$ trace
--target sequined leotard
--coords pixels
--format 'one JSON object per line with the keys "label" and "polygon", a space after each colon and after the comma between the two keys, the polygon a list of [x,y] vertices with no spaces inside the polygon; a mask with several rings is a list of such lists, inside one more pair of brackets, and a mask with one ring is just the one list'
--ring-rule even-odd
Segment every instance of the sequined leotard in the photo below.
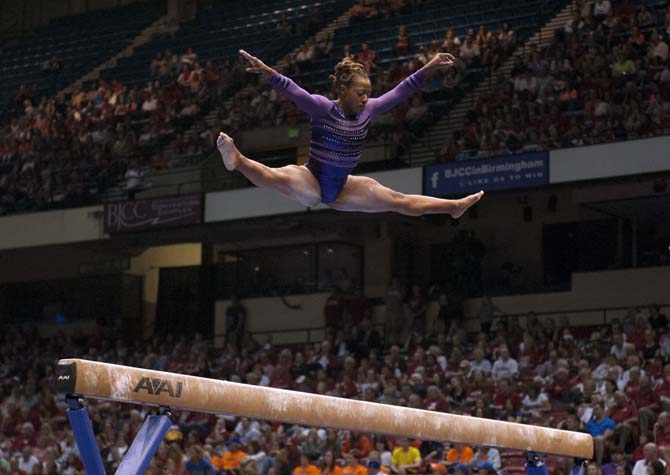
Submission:
{"label": "sequined leotard", "polygon": [[423,72],[419,70],[398,84],[395,88],[378,98],[369,99],[362,113],[354,117],[346,116],[334,102],[323,96],[311,94],[301,88],[290,79],[277,73],[269,80],[272,87],[284,94],[290,99],[303,111],[310,115],[311,123],[311,139],[307,167],[320,183],[323,203],[330,203],[335,201],[345,184],[348,176],[358,163],[370,122],[407,99],[419,90],[425,79]]}

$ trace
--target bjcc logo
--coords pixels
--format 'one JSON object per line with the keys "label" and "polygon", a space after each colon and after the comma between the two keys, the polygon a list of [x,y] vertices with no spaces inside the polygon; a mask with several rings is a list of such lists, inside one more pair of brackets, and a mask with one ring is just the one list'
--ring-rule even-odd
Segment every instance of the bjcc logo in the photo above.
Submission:
{"label": "bjcc logo", "polygon": [[157,217],[146,219],[146,204],[140,201],[135,202],[117,203],[109,204],[106,217],[107,225],[110,229],[121,229],[125,227],[142,225],[147,224],[157,219]]}

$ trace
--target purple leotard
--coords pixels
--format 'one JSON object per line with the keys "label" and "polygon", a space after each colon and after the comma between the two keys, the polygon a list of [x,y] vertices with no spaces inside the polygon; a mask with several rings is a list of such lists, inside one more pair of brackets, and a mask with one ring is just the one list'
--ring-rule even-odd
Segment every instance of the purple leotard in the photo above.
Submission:
{"label": "purple leotard", "polygon": [[378,98],[370,98],[367,103],[363,112],[356,116],[346,116],[335,103],[326,97],[309,93],[297,85],[290,79],[277,73],[270,79],[271,86],[291,99],[299,108],[311,117],[311,139],[307,167],[320,183],[323,203],[330,203],[335,201],[345,184],[348,176],[359,162],[362,149],[370,122],[407,99],[419,90],[425,79],[424,73],[420,70],[405,79],[394,88]]}

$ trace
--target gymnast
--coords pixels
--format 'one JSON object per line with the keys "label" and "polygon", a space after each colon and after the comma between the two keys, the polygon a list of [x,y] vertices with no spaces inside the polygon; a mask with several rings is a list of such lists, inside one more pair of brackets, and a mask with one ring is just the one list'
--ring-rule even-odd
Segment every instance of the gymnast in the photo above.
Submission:
{"label": "gymnast", "polygon": [[245,71],[259,74],[270,82],[271,86],[291,99],[299,108],[311,117],[311,139],[308,162],[305,166],[291,165],[279,168],[272,168],[241,155],[231,137],[221,132],[216,142],[226,169],[237,170],[258,187],[272,189],[308,208],[315,207],[321,202],[337,210],[365,212],[395,212],[411,216],[446,213],[457,219],[471,206],[481,199],[483,191],[455,201],[419,195],[406,195],[385,187],[370,177],[350,175],[359,161],[370,122],[410,97],[419,90],[428,75],[439,69],[452,66],[455,58],[447,53],[441,53],[390,91],[377,98],[370,98],[371,84],[363,65],[346,58],[336,65],[334,74],[330,76],[338,96],[336,101],[306,92],[296,84],[244,50],[239,52],[251,65]]}

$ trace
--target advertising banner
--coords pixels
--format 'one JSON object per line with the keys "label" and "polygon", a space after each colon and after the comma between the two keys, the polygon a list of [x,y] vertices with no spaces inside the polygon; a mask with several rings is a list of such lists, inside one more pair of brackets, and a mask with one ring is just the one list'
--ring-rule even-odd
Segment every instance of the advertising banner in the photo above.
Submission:
{"label": "advertising banner", "polygon": [[548,183],[549,173],[548,152],[533,152],[521,155],[503,156],[491,159],[471,160],[445,164],[432,165],[424,167],[424,195],[437,197],[462,195],[474,193],[482,190],[487,191],[515,189],[541,186]]}
{"label": "advertising banner", "polygon": [[104,216],[104,231],[108,234],[139,231],[168,227],[200,224],[202,220],[202,195],[198,193],[178,196],[166,197],[111,203],[105,205]]}

